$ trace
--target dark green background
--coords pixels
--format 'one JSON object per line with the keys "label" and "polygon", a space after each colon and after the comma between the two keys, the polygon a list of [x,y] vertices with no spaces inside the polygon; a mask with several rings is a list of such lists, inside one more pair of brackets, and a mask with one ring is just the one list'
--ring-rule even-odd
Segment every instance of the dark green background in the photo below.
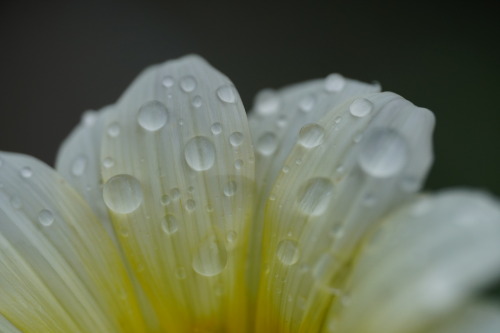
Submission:
{"label": "dark green background", "polygon": [[500,197],[500,112],[499,19],[495,5],[476,1],[468,5],[398,1],[373,2],[331,1],[327,5],[288,4],[275,5],[253,2],[243,4],[208,1],[196,3],[164,1],[53,1],[49,4],[27,1],[5,2],[0,8],[0,150],[25,152],[52,164],[59,144],[79,120],[81,112],[113,102],[140,71],[148,65],[193,52],[199,53],[231,78],[238,88],[248,110],[255,92],[264,87],[277,87],[335,72],[366,81],[379,80],[384,89],[398,93],[420,106],[433,110],[437,116],[437,130],[434,137],[436,161],[426,187],[432,189],[454,186],[487,188]]}

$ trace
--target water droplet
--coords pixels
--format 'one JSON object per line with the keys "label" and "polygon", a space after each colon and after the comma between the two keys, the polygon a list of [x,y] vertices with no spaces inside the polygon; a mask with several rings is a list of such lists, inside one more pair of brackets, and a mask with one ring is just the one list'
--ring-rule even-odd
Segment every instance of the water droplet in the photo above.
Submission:
{"label": "water droplet", "polygon": [[268,115],[276,113],[279,109],[280,105],[280,100],[275,92],[270,90],[266,90],[266,91],[261,92],[258,99],[256,107],[257,112],[263,115]]}
{"label": "water droplet", "polygon": [[356,100],[349,106],[349,110],[352,115],[356,117],[364,117],[370,113],[373,107],[373,104],[368,100],[364,98],[360,98]]}
{"label": "water droplet", "polygon": [[317,124],[309,124],[302,127],[299,133],[299,138],[298,142],[306,148],[313,148],[318,146],[322,144],[324,140],[324,128]]}
{"label": "water droplet", "polygon": [[314,178],[308,181],[301,191],[299,198],[299,206],[301,211],[306,214],[314,216],[321,215],[327,208],[329,204],[333,191],[333,185],[331,181],[327,178],[317,177],[319,178]]}
{"label": "water droplet", "polygon": [[237,234],[236,232],[231,230],[232,231],[228,231],[226,235],[226,239],[228,243],[233,243],[235,242],[237,238]]}
{"label": "water droplet", "polygon": [[283,114],[279,116],[276,122],[276,125],[281,128],[285,127],[287,123],[286,117],[287,116]]}
{"label": "water droplet", "polygon": [[29,178],[32,177],[33,173],[32,169],[28,166],[26,166],[21,168],[20,173],[21,177],[25,178]]}
{"label": "water droplet", "polygon": [[84,125],[89,127],[94,125],[97,119],[97,116],[95,111],[87,111],[83,113],[82,117],[82,121],[84,124]]}
{"label": "water droplet", "polygon": [[234,87],[229,85],[224,85],[226,86],[219,87],[216,92],[219,99],[224,102],[229,103],[235,103],[237,98],[236,99],[237,94]]}
{"label": "water droplet", "polygon": [[193,98],[192,103],[193,107],[198,108],[200,108],[202,105],[202,98],[198,95]]}
{"label": "water droplet", "polygon": [[185,159],[187,163],[193,170],[198,171],[202,171],[210,169],[214,165],[215,159],[215,148],[212,142],[207,138],[202,136],[198,136],[193,138],[186,144],[184,153]]}
{"label": "water droplet", "polygon": [[169,235],[173,234],[174,233],[178,230],[178,224],[176,219],[173,215],[169,214],[167,214],[161,223],[161,227],[163,231],[164,232]]}
{"label": "water droplet", "polygon": [[362,169],[368,174],[375,177],[391,177],[401,171],[407,162],[407,147],[405,139],[397,132],[392,129],[380,129],[371,133],[367,139],[363,141],[359,154],[358,161]]}
{"label": "water droplet", "polygon": [[288,173],[290,170],[291,169],[287,166],[285,166],[282,168],[282,172],[284,173]]}
{"label": "water droplet", "polygon": [[105,157],[107,158],[104,158],[103,162],[103,166],[108,169],[114,166],[115,163],[113,159],[109,157]]}
{"label": "water droplet", "polygon": [[120,174],[109,179],[105,184],[103,190],[103,197],[105,203],[108,208],[116,213],[123,214],[127,214],[136,210],[141,204],[143,199],[143,195],[140,182],[133,176],[125,174]]}
{"label": "water droplet", "polygon": [[171,200],[169,196],[165,194],[165,195],[162,196],[160,200],[162,205],[165,206],[170,204]]}
{"label": "water droplet", "polygon": [[232,146],[235,147],[236,147],[242,144],[244,137],[242,133],[240,132],[233,132],[229,137],[229,141]]}
{"label": "water droplet", "polygon": [[287,266],[292,265],[298,262],[300,253],[298,247],[297,242],[293,240],[286,239],[279,242],[277,250],[277,256],[281,263]]}
{"label": "water droplet", "polygon": [[171,189],[171,195],[173,200],[178,200],[180,197],[180,190],[178,188],[175,188]]}
{"label": "water droplet", "polygon": [[195,210],[196,206],[196,202],[192,199],[188,199],[185,204],[185,207],[186,211],[191,212],[193,212]]}
{"label": "water droplet", "polygon": [[151,131],[156,131],[162,128],[167,123],[168,119],[168,112],[164,104],[158,101],[150,101],[142,106],[139,111],[138,120],[138,124],[146,130]]}
{"label": "water droplet", "polygon": [[275,134],[271,132],[267,132],[262,135],[258,140],[256,146],[257,151],[261,154],[267,156],[273,154],[277,147],[277,139]]}
{"label": "water droplet", "polygon": [[214,276],[220,274],[225,268],[227,264],[227,252],[223,244],[217,241],[206,241],[200,245],[193,259],[192,266],[195,272],[203,276]]}
{"label": "water droplet", "polygon": [[225,196],[229,197],[234,196],[237,190],[237,185],[235,181],[229,181],[224,187],[223,191]]}
{"label": "water droplet", "polygon": [[50,210],[44,209],[39,212],[38,217],[40,224],[46,227],[50,226],[54,221],[54,217],[53,213]]}
{"label": "water droplet", "polygon": [[111,137],[113,138],[119,136],[120,132],[120,125],[117,123],[115,122],[111,124],[107,127],[107,134]]}
{"label": "water droplet", "polygon": [[167,75],[167,76],[164,77],[162,81],[162,85],[167,88],[169,88],[173,86],[175,82],[173,77]]}
{"label": "water droplet", "polygon": [[211,129],[212,134],[217,135],[219,135],[222,131],[222,125],[218,122],[212,124]]}
{"label": "water droplet", "polygon": [[338,74],[334,73],[336,74],[331,74],[326,77],[325,82],[325,90],[329,92],[338,92],[342,91],[346,84],[346,80],[345,79],[342,75]]}
{"label": "water droplet", "polygon": [[71,171],[74,176],[81,176],[85,171],[87,163],[87,160],[85,156],[78,156],[74,161],[72,165]]}
{"label": "water droplet", "polygon": [[182,78],[180,82],[181,89],[185,92],[191,92],[195,90],[197,85],[197,83],[196,79],[192,76],[186,76]]}
{"label": "water droplet", "polygon": [[310,112],[314,107],[316,103],[316,97],[312,94],[310,94],[301,99],[299,103],[299,108],[304,112]]}
{"label": "water droplet", "polygon": [[237,159],[234,163],[234,165],[235,169],[239,170],[243,167],[244,163],[243,160],[239,159]]}

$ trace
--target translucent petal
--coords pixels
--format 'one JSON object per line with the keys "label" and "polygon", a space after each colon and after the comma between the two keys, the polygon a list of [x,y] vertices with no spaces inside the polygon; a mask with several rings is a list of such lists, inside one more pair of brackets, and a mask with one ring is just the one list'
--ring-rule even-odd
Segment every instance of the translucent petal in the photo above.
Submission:
{"label": "translucent petal", "polygon": [[106,120],[106,124],[119,124],[120,137],[104,136],[100,159],[111,158],[115,163],[111,168],[102,168],[104,200],[126,255],[157,312],[164,330],[175,331],[217,330],[240,331],[246,326],[245,273],[249,223],[253,213],[254,171],[254,157],[244,109],[237,92],[230,81],[197,56],[189,56],[145,70],[124,94]]}
{"label": "translucent petal", "polygon": [[446,319],[444,323],[440,323],[437,327],[430,330],[427,332],[434,333],[496,333],[500,331],[500,305],[492,302],[482,301],[475,301],[474,303],[466,305],[466,306],[458,311],[453,315]]}
{"label": "translucent petal", "polygon": [[130,282],[117,251],[111,239],[83,199],[55,172],[37,160],[26,156],[3,153],[0,158],[0,234],[0,313],[22,332],[142,332],[144,328]]}
{"label": "translucent petal", "polygon": [[338,283],[347,271],[361,237],[372,229],[378,220],[394,207],[409,199],[420,186],[431,163],[432,155],[430,142],[434,119],[428,110],[417,107],[393,93],[380,93],[365,96],[361,102],[370,104],[371,111],[361,118],[352,114],[352,104],[361,103],[357,100],[347,102],[334,109],[318,122],[301,128],[299,140],[290,153],[271,191],[265,210],[264,223],[262,283],[259,294],[259,319],[258,328],[262,331],[279,328],[285,331],[313,332],[319,330],[328,304],[343,293]]}
{"label": "translucent petal", "polygon": [[449,191],[430,197],[421,197],[388,217],[376,232],[372,234],[364,244],[354,265],[354,270],[348,281],[346,288],[349,298],[347,306],[333,303],[329,320],[338,321],[336,326],[339,332],[384,332],[391,333],[427,331],[430,326],[457,311],[479,291],[497,278],[500,273],[500,206],[499,202],[483,194],[464,191]]}
{"label": "translucent petal", "polygon": [[2,315],[0,313],[0,332],[5,333],[22,333],[22,332],[18,330],[15,326]]}

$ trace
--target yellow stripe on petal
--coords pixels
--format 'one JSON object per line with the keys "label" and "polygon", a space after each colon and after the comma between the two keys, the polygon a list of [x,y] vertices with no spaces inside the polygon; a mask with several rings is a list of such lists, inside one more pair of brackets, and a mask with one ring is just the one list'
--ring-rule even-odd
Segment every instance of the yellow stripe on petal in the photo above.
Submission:
{"label": "yellow stripe on petal", "polygon": [[1,154],[0,173],[0,288],[0,313],[18,329],[25,332],[145,332],[144,327],[133,292],[132,287],[118,253],[111,239],[85,202],[64,180],[48,167],[32,158],[11,154]]}
{"label": "yellow stripe on petal", "polygon": [[125,254],[157,313],[163,329],[174,332],[209,331],[223,331],[244,332],[248,325],[247,310],[247,273],[248,231],[253,212],[254,174],[254,157],[244,109],[238,94],[231,82],[198,57],[190,56],[147,69],[124,94],[106,120],[106,126],[119,126],[121,132],[117,137],[103,136],[101,159],[111,158],[115,163],[110,168],[102,168],[104,198]]}

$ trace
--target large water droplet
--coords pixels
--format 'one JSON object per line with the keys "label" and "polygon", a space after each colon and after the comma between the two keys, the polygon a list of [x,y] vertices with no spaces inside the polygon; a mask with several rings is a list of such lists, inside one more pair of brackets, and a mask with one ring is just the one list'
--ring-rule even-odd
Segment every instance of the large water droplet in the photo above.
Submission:
{"label": "large water droplet", "polygon": [[280,105],[280,100],[275,92],[270,90],[268,90],[260,93],[259,98],[257,102],[256,108],[257,112],[263,115],[268,115],[276,113],[279,109]]}
{"label": "large water droplet", "polygon": [[349,110],[352,115],[356,117],[364,117],[370,113],[373,107],[373,104],[368,100],[364,98],[360,98],[356,100],[349,106]]}
{"label": "large water droplet", "polygon": [[216,92],[220,100],[227,103],[235,103],[237,94],[235,91],[234,87],[229,85],[224,85],[226,86],[219,87]]}
{"label": "large water droplet", "polygon": [[85,156],[78,156],[74,161],[71,168],[71,171],[74,176],[81,176],[85,171],[87,163],[87,160]]}
{"label": "large water droplet", "polygon": [[313,148],[318,146],[323,143],[324,139],[324,128],[317,124],[310,124],[303,126],[299,133],[299,138],[298,142],[303,146],[307,148]]}
{"label": "large water droplet", "polygon": [[401,171],[407,162],[407,154],[408,154],[406,141],[398,132],[392,129],[380,129],[372,132],[363,142],[358,159],[361,168],[368,174],[375,177],[390,177]]}
{"label": "large water droplet", "polygon": [[180,82],[181,89],[185,92],[191,92],[195,90],[197,85],[197,83],[196,79],[192,76],[186,76],[182,78]]}
{"label": "large water droplet", "polygon": [[164,104],[158,101],[150,101],[142,106],[139,111],[138,120],[140,126],[149,131],[156,131],[162,128],[167,123],[168,119],[168,112]]}
{"label": "large water droplet", "polygon": [[210,169],[214,165],[215,159],[215,148],[212,142],[207,138],[202,136],[198,136],[193,138],[186,144],[184,153],[185,159],[188,165],[194,170],[198,171],[202,171]]}
{"label": "large water droplet", "polygon": [[267,156],[273,154],[277,147],[277,139],[275,134],[271,132],[267,132],[262,135],[258,140],[256,146],[257,151],[263,155]]}
{"label": "large water droplet", "polygon": [[39,212],[38,217],[40,224],[46,227],[51,226],[54,221],[54,217],[53,213],[50,210],[44,209]]}
{"label": "large water droplet", "polygon": [[125,174],[117,175],[109,179],[105,184],[103,190],[103,195],[104,201],[107,207],[116,213],[123,214],[127,214],[136,210],[141,204],[143,200],[143,194],[140,182],[133,176]]}
{"label": "large water droplet", "polygon": [[193,259],[192,266],[195,272],[201,275],[206,276],[214,276],[220,274],[225,268],[227,264],[227,252],[223,244],[217,241],[206,241],[200,245]]}
{"label": "large water droplet", "polygon": [[330,201],[333,190],[333,185],[331,181],[327,178],[317,177],[319,178],[314,178],[308,181],[301,191],[299,198],[299,206],[301,211],[306,214],[314,216],[321,215],[327,208]]}
{"label": "large water droplet", "polygon": [[234,147],[236,147],[242,144],[244,137],[242,133],[240,132],[234,132],[230,135],[229,140],[230,144]]}
{"label": "large water droplet", "polygon": [[334,73],[336,74],[331,74],[326,77],[325,82],[325,90],[329,92],[338,92],[342,91],[345,86],[346,82],[345,78],[342,75]]}
{"label": "large water droplet", "polygon": [[25,178],[29,178],[32,177],[33,173],[32,169],[28,166],[26,166],[21,168],[20,173],[21,177]]}
{"label": "large water droplet", "polygon": [[223,191],[225,196],[229,197],[234,196],[237,190],[237,185],[235,181],[229,181],[224,187]]}
{"label": "large water droplet", "polygon": [[161,227],[163,231],[164,232],[169,235],[170,235],[174,233],[178,230],[178,225],[177,220],[174,215],[168,214],[167,214],[161,223]]}
{"label": "large water droplet", "polygon": [[164,77],[162,81],[162,85],[167,88],[169,88],[173,86],[175,82],[173,77],[167,75],[167,76]]}
{"label": "large water droplet", "polygon": [[111,137],[113,138],[119,136],[120,132],[120,126],[118,123],[114,122],[115,123],[111,123],[107,128],[107,134]]}
{"label": "large water droplet", "polygon": [[277,250],[277,256],[281,263],[288,266],[292,265],[298,262],[300,254],[298,247],[297,242],[293,240],[286,239],[279,242]]}

